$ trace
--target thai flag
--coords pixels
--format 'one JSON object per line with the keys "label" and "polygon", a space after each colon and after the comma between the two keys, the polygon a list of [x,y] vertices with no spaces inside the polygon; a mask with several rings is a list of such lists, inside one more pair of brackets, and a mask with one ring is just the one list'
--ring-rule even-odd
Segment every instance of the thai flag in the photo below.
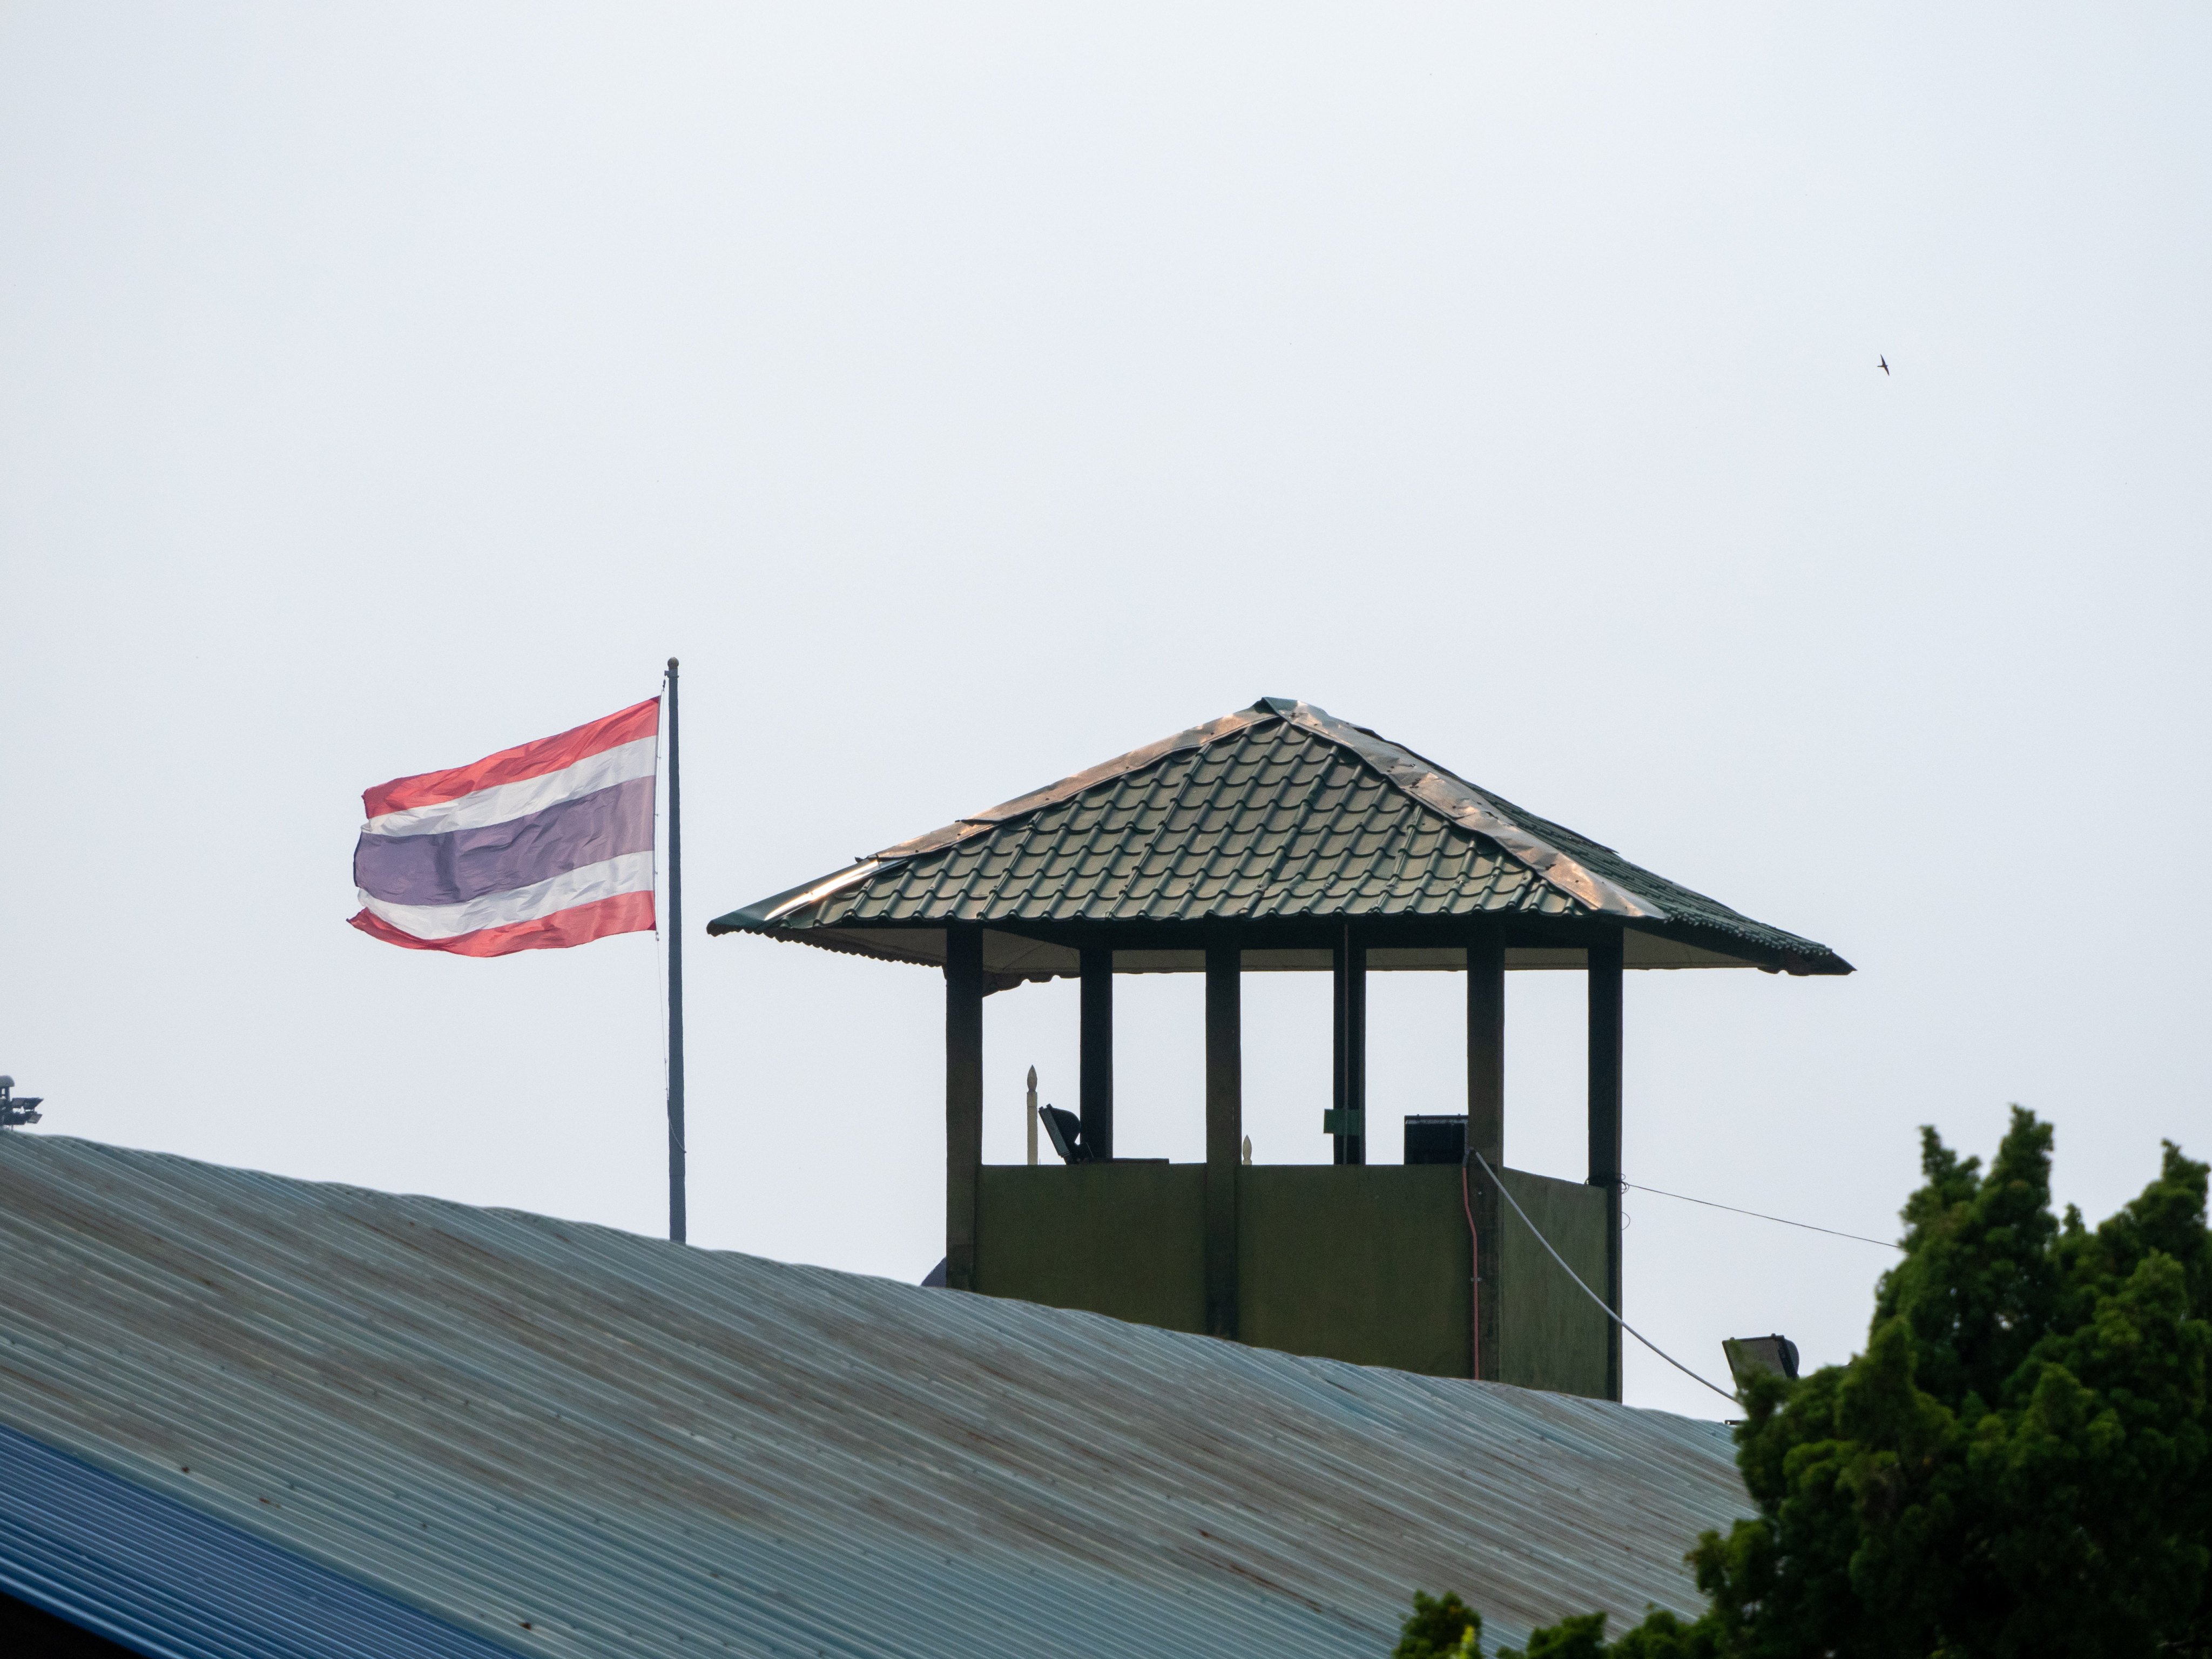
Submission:
{"label": "thai flag", "polygon": [[362,909],[349,923],[375,938],[405,947],[483,957],[580,945],[601,937],[655,927],[653,835],[659,704],[656,697],[553,738],[503,750],[467,766],[394,781],[364,792],[366,819],[354,858]]}

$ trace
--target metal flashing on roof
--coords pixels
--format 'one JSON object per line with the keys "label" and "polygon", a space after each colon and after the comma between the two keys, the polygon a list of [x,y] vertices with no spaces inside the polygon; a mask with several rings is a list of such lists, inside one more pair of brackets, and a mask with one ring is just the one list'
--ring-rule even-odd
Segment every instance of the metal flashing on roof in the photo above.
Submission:
{"label": "metal flashing on roof", "polygon": [[794,911],[809,907],[866,880],[884,866],[887,860],[879,858],[863,861],[850,869],[820,881],[775,904],[766,914],[764,921],[773,922]]}
{"label": "metal flashing on roof", "polygon": [[1279,715],[1260,713],[1275,700],[1265,699],[1250,709],[1219,718],[1133,750],[989,809],[888,848],[875,856],[884,862],[939,851],[978,834],[1073,798],[1105,782],[1139,771],[1170,756],[1197,749]]}
{"label": "metal flashing on roof", "polygon": [[1596,914],[1658,921],[1667,920],[1664,910],[1591,871],[1504,813],[1497,804],[1460,779],[1367,729],[1353,726],[1306,702],[1269,698],[1261,701],[1286,719],[1348,748],[1407,793],[1462,827],[1492,839],[1526,866]]}
{"label": "metal flashing on roof", "polygon": [[[756,932],[889,960],[941,962],[943,927],[967,921],[1031,939],[1026,965],[986,960],[994,988],[1074,972],[1070,928],[1148,928],[1226,920],[1271,927],[1346,921],[1391,926],[1491,915],[1523,929],[1509,950],[1509,967],[1549,966],[1562,950],[1581,951],[1589,927],[1627,925],[1630,967],[1760,967],[1794,973],[1846,973],[1850,967],[1826,947],[1759,922],[1630,863],[1616,852],[1480,789],[1411,750],[1301,701],[1266,697],[1246,710],[1189,729],[876,854],[840,872],[716,918],[708,933]],[[1181,959],[1192,947],[1126,938],[1130,951]],[[1416,941],[1376,938],[1374,944],[1401,951]]]}
{"label": "metal flashing on roof", "polygon": [[[1723,1425],[1588,1400],[1300,1358],[1060,1310],[760,1260],[527,1214],[311,1183],[55,1137],[0,1136],[0,1425],[461,1632],[544,1658],[1025,1659],[1078,1646],[1095,1659],[1336,1659],[1387,1652],[1414,1589],[1458,1589],[1506,1641],[1566,1613],[1698,1605],[1684,1551],[1748,1508]],[[237,1562],[149,1527],[140,1571],[236,1576]],[[97,1567],[62,1565],[45,1602],[81,1594]],[[335,1638],[321,1651],[395,1651]]]}

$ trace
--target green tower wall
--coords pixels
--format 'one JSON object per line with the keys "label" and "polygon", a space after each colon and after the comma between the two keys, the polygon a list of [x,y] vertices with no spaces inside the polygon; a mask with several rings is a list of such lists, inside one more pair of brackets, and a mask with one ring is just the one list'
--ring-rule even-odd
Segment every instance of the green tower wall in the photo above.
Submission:
{"label": "green tower wall", "polygon": [[[1442,1376],[1468,1376],[1471,1354],[1471,1254],[1458,1165],[1249,1165],[1238,1170],[1238,1338],[1256,1346]],[[1191,1333],[1204,1329],[1203,1165],[1133,1164],[984,1167],[979,1189],[977,1279],[981,1291]],[[1598,1397],[1606,1387],[1606,1319],[1510,1210],[1502,1218],[1499,1375],[1519,1385]],[[1586,1282],[1601,1285],[1605,1267],[1604,1194],[1584,1184],[1505,1170],[1508,1190]]]}

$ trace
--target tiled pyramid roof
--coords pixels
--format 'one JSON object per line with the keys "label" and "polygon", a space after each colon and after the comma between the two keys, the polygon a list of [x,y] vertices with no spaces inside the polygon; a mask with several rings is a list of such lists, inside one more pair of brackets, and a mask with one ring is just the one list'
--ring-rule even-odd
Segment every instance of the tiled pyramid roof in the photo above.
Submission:
{"label": "tiled pyramid roof", "polygon": [[862,860],[848,869],[717,918],[708,931],[763,933],[896,959],[940,961],[946,922],[975,922],[1034,937],[1043,948],[1024,961],[993,963],[1000,975],[1037,976],[1073,969],[1066,939],[1104,924],[1162,958],[1191,953],[1160,948],[1164,925],[1229,921],[1273,926],[1288,945],[1285,926],[1497,917],[1526,923],[1522,966],[1578,948],[1589,923],[1620,923],[1630,930],[1629,966],[1759,966],[1798,973],[1848,973],[1850,967],[1826,947],[1768,926],[1632,864],[1612,850],[1480,789],[1407,750],[1304,702],[1267,700]]}

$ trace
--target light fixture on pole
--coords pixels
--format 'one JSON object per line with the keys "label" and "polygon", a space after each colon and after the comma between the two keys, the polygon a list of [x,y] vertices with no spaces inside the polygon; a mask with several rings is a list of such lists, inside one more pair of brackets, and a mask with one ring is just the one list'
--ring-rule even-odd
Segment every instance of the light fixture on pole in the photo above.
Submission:
{"label": "light fixture on pole", "polygon": [[43,1097],[14,1096],[15,1080],[11,1076],[0,1075],[0,1127],[15,1127],[40,1121],[41,1115],[36,1109],[42,1103]]}

